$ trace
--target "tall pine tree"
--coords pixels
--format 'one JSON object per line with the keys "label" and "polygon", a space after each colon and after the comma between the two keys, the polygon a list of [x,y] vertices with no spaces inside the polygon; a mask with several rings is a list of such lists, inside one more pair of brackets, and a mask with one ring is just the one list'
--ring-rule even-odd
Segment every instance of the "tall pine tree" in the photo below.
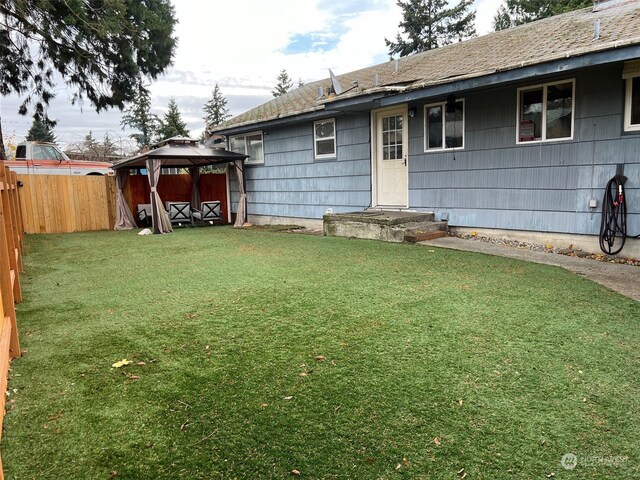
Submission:
{"label": "tall pine tree", "polygon": [[227,99],[222,94],[217,83],[216,83],[213,91],[212,92],[212,98],[204,105],[203,109],[205,114],[203,118],[205,122],[205,135],[209,128],[220,124],[225,120],[231,117],[227,104]]}
{"label": "tall pine tree", "polygon": [[26,138],[27,141],[38,141],[55,143],[56,139],[55,135],[52,129],[52,122],[50,121],[47,122],[42,120],[38,115],[34,115],[32,124],[30,128],[27,133]]}
{"label": "tall pine tree", "polygon": [[151,97],[148,89],[149,85],[145,85],[143,82],[139,81],[136,87],[136,97],[132,103],[124,111],[121,121],[122,129],[126,126],[130,127],[138,132],[130,135],[130,138],[134,139],[139,147],[149,146],[152,142],[158,125],[158,117],[151,113]]}
{"label": "tall pine tree", "polygon": [[493,20],[494,29],[497,31],[527,23],[574,10],[592,6],[593,0],[505,0],[496,13]]}
{"label": "tall pine tree", "polygon": [[169,102],[167,111],[164,116],[160,121],[160,123],[156,133],[156,140],[161,141],[176,136],[181,136],[188,137],[190,133],[186,128],[186,122],[183,121],[174,98],[172,97]]}
{"label": "tall pine tree", "polygon": [[282,69],[277,77],[277,84],[272,92],[271,92],[274,97],[278,97],[283,95],[287,93],[292,88],[293,84],[291,79],[285,69]]}
{"label": "tall pine tree", "polygon": [[402,57],[415,53],[433,49],[474,36],[476,34],[475,27],[475,20],[476,12],[469,10],[474,0],[462,0],[456,5],[449,7],[448,0],[398,0],[397,5],[401,7],[403,12],[403,19],[399,25],[403,32],[397,34],[395,41],[384,38],[391,56],[398,55]]}

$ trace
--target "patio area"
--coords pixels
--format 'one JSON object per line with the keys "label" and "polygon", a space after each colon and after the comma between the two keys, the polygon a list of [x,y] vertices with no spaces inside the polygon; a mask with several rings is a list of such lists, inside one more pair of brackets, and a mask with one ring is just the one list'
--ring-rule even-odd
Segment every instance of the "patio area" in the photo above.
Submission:
{"label": "patio area", "polygon": [[[374,479],[381,478],[548,478],[632,478],[640,475],[640,382],[636,374],[640,369],[640,304],[560,268],[432,247],[271,232],[264,229],[222,227],[175,230],[172,235],[137,236],[134,230],[27,236],[25,242],[24,302],[17,307],[24,356],[12,362],[2,455],[7,478],[58,478],[117,479],[306,478]],[[578,464],[575,470],[565,470],[559,462],[567,452],[581,457],[616,458],[616,463]]]}

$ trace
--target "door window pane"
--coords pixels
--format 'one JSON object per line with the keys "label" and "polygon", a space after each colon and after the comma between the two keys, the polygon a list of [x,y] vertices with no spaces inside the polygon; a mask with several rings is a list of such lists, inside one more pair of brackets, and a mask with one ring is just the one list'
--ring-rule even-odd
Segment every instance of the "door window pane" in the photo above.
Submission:
{"label": "door window pane", "polygon": [[402,158],[402,140],[403,136],[402,129],[402,115],[392,115],[394,116],[384,117],[382,121],[382,134],[383,156],[383,160],[394,160]]}
{"label": "door window pane", "polygon": [[564,84],[551,85],[547,87],[547,119],[546,138],[551,139],[566,138],[571,137],[572,127],[572,119],[573,87],[573,83],[562,83]]}

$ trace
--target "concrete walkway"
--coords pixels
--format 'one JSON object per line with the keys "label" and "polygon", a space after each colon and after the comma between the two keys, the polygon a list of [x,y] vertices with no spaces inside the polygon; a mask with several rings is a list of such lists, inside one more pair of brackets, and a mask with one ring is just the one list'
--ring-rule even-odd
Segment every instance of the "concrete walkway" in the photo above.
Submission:
{"label": "concrete walkway", "polygon": [[430,246],[500,256],[562,267],[572,272],[586,277],[636,301],[640,301],[640,267],[596,261],[595,260],[523,249],[513,247],[454,237],[445,237],[423,242],[419,244]]}

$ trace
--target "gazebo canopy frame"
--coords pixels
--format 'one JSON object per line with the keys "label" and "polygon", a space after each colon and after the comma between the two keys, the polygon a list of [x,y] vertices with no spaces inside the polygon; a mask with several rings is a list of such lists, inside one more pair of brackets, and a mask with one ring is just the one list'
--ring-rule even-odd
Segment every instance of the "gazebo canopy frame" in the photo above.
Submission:
{"label": "gazebo canopy frame", "polygon": [[199,206],[199,168],[211,165],[234,164],[240,191],[240,197],[234,227],[242,227],[246,222],[246,192],[245,185],[244,162],[249,156],[226,150],[223,145],[215,145],[207,147],[198,145],[197,140],[183,137],[174,137],[159,143],[151,150],[122,161],[116,163],[112,166],[116,176],[116,217],[115,230],[135,228],[135,219],[124,197],[123,190],[129,175],[129,170],[146,168],[151,189],[150,200],[152,211],[153,234],[170,233],[172,229],[167,213],[162,205],[162,201],[157,190],[158,183],[162,168],[188,168],[192,178],[192,197],[191,202],[194,207]]}

